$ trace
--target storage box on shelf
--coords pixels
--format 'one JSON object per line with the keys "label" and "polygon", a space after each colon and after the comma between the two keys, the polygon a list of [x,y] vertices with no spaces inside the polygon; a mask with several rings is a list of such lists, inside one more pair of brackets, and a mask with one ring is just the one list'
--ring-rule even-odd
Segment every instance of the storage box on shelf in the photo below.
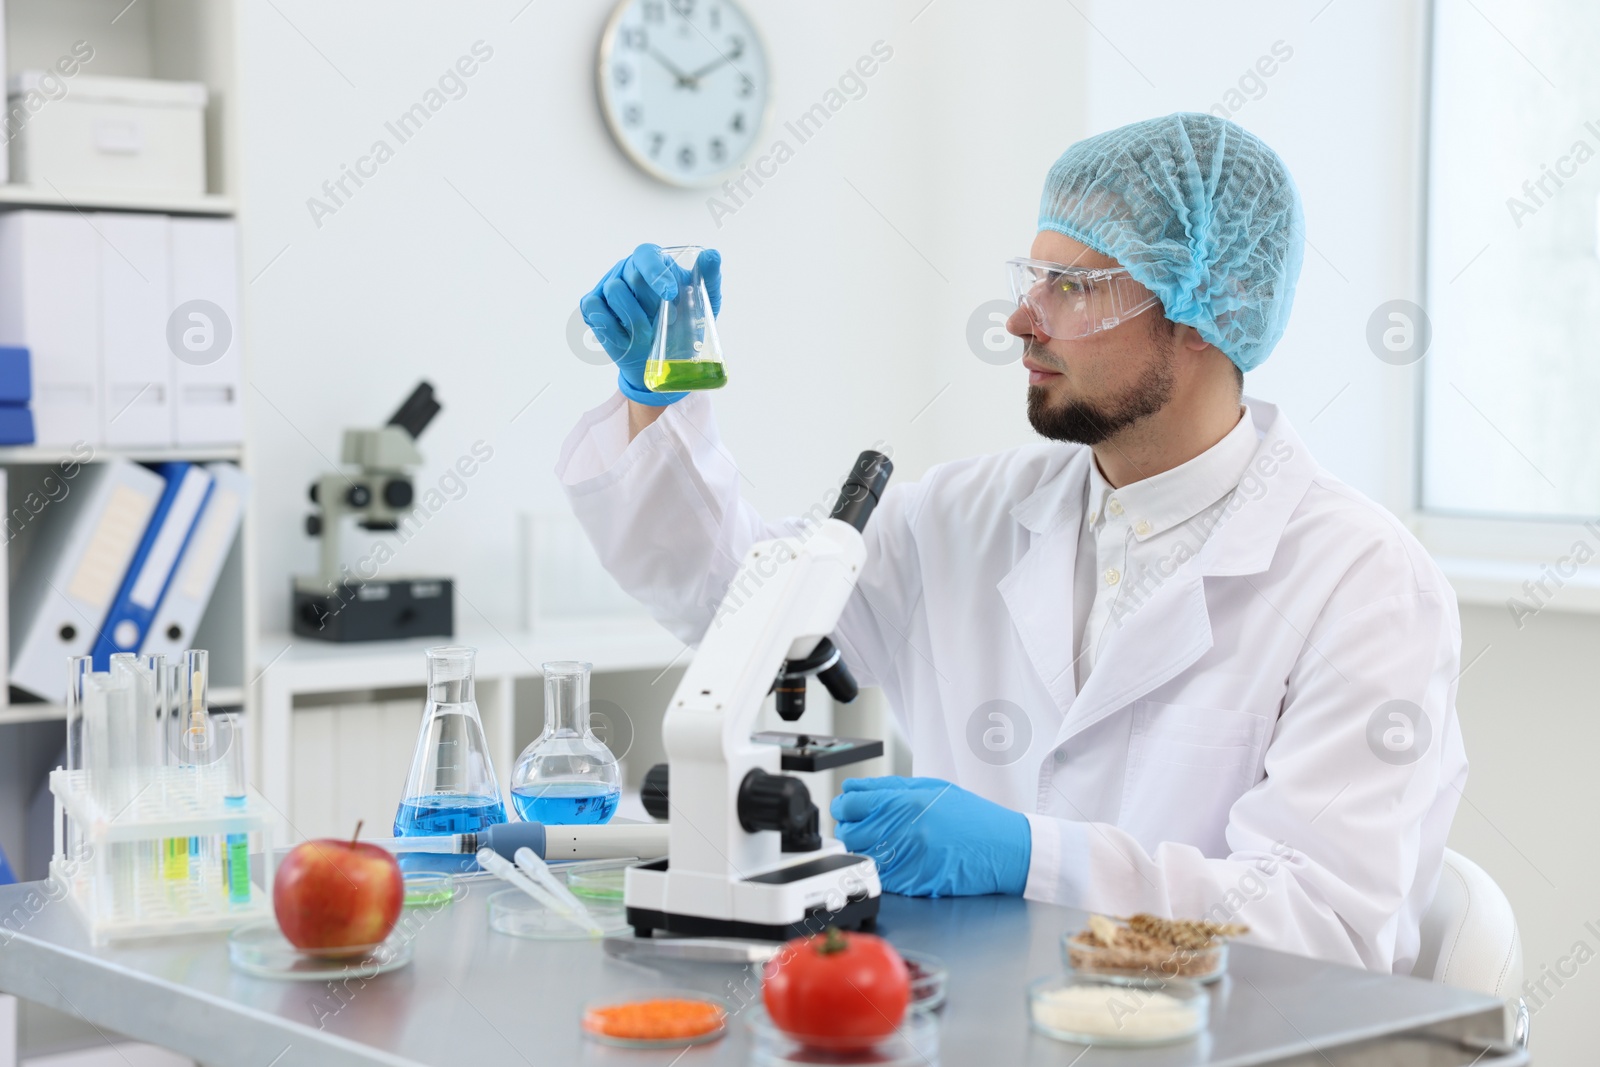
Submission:
{"label": "storage box on shelf", "polygon": [[235,0],[165,0],[135,5],[122,0],[4,0],[4,56],[0,58],[0,79],[9,89],[10,178],[0,165],[0,204],[13,191],[36,189],[57,205],[61,193],[81,207],[187,211],[180,203],[211,211],[224,202],[237,172]]}
{"label": "storage box on shelf", "polygon": [[[7,84],[8,112],[16,126],[10,141],[10,173],[16,183],[45,186],[67,193],[82,190],[146,191],[171,195],[201,196],[206,192],[205,111],[208,93],[204,84],[143,78],[104,77],[75,73],[69,84],[59,69],[13,73]],[[78,55],[65,58],[64,65],[81,68]]]}

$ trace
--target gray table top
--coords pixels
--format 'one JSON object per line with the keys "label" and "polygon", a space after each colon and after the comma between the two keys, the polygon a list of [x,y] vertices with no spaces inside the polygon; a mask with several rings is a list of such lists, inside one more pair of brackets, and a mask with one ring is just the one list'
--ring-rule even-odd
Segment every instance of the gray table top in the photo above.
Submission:
{"label": "gray table top", "polygon": [[[599,995],[642,990],[693,989],[749,1001],[742,968],[680,963],[653,969],[609,959],[596,942],[538,942],[509,937],[488,928],[486,900],[500,883],[480,880],[464,884],[462,897],[434,913],[419,912],[413,961],[402,970],[345,986],[253,978],[231,968],[224,935],[190,936],[93,948],[69,903],[43,903],[44,882],[0,887],[0,989],[86,1017],[97,1025],[177,1050],[215,1067],[297,1067],[301,1064],[390,1064],[486,1067],[495,1064],[671,1064],[679,1053],[612,1050],[583,1039],[578,1027],[581,1005]],[[1380,975],[1244,945],[1234,945],[1228,978],[1213,987],[1211,1030],[1195,1040],[1159,1049],[1123,1050],[1063,1044],[1029,1031],[1024,989],[1031,980],[1062,972],[1058,936],[1083,925],[1082,912],[1013,898],[987,897],[926,900],[885,896],[878,931],[900,947],[938,955],[949,967],[948,1003],[942,1016],[939,1061],[944,1064],[1175,1065],[1351,1062],[1339,1049],[1380,1034],[1425,1028],[1499,1038],[1502,1004],[1492,998],[1413,979]],[[735,1017],[725,1038],[682,1055],[684,1067],[746,1063],[750,1040],[744,1021]]]}

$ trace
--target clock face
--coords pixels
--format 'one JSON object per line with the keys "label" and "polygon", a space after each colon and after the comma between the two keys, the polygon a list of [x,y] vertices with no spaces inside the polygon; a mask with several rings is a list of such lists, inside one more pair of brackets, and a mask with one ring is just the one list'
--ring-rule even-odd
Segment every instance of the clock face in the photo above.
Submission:
{"label": "clock face", "polygon": [[761,134],[769,102],[769,78],[765,51],[754,25],[742,9],[730,0],[623,0],[609,21],[601,40],[598,77],[602,110],[619,145],[640,168],[661,181],[680,186],[712,186],[737,167]]}

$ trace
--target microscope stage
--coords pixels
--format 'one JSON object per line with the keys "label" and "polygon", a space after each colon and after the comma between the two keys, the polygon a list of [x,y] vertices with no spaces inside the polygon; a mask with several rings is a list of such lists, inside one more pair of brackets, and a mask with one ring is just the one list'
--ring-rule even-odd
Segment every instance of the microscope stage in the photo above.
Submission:
{"label": "microscope stage", "polygon": [[777,745],[782,749],[781,771],[818,772],[882,756],[885,750],[881,740],[852,738],[813,734],[772,731],[765,731],[752,734],[752,741]]}

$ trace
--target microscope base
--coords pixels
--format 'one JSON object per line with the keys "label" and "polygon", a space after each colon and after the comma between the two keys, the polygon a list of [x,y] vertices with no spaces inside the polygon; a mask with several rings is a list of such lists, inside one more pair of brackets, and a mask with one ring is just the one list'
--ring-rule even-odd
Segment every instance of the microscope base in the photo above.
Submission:
{"label": "microscope base", "polygon": [[872,897],[849,903],[837,913],[814,907],[803,919],[784,925],[769,925],[688,915],[670,915],[664,912],[627,908],[627,920],[638,937],[650,937],[655,929],[674,936],[739,938],[761,940],[784,941],[819,933],[831,926],[844,930],[870,932],[875,929],[879,905],[879,897]]}
{"label": "microscope base", "polygon": [[292,597],[292,628],[295,635],[337,642],[392,640],[419,637],[451,637],[453,633],[453,582],[447,578],[404,578],[341,582],[331,589],[313,579],[300,578],[294,582]]}
{"label": "microscope base", "polygon": [[[851,930],[874,930],[881,900],[874,863],[869,857],[833,852],[733,883],[734,916],[714,916],[669,911],[662,907],[670,877],[666,859],[628,869],[626,877],[626,918],[638,937],[647,937],[657,930],[677,936],[719,936],[781,941],[819,933],[830,926]],[[830,909],[826,900],[842,900],[842,905]]]}

